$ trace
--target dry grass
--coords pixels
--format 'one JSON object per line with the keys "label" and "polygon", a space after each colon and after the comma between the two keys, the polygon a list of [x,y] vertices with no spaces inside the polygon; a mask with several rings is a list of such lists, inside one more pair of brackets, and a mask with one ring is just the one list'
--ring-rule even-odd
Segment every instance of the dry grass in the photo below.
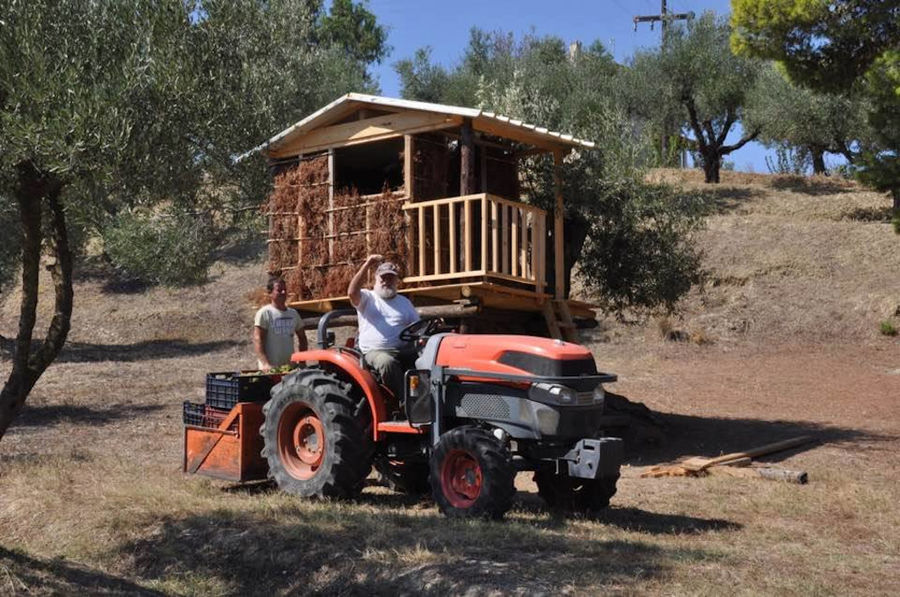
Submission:
{"label": "dry grass", "polygon": [[[309,503],[282,495],[266,484],[242,487],[181,474],[181,400],[200,398],[204,371],[236,369],[253,363],[248,330],[254,307],[251,291],[265,283],[262,264],[220,266],[211,284],[183,291],[154,290],[139,294],[114,293],[92,278],[79,283],[70,345],[36,387],[23,415],[0,444],[0,593],[7,594],[419,594],[680,594],[893,595],[900,591],[900,472],[895,461],[900,442],[900,341],[878,333],[878,323],[895,315],[900,289],[886,273],[898,271],[896,239],[882,222],[845,218],[839,214],[877,207],[877,197],[854,189],[820,193],[812,182],[782,182],[753,174],[738,183],[725,174],[724,203],[710,220],[703,240],[714,282],[688,299],[679,317],[663,322],[604,322],[592,347],[602,368],[621,375],[614,389],[655,409],[667,424],[665,444],[633,446],[611,509],[594,519],[562,519],[546,512],[527,475],[520,475],[517,504],[504,523],[447,521],[429,501],[417,502],[372,485],[353,503]],[[716,455],[802,434],[813,434],[819,442],[803,451],[779,455],[780,465],[809,472],[807,487],[732,478],[641,479],[644,467],[693,454]],[[0,306],[0,334],[13,335],[17,297],[11,292]],[[659,338],[663,328],[698,336],[694,341],[668,342]],[[0,375],[8,372],[9,360],[0,360]]]}

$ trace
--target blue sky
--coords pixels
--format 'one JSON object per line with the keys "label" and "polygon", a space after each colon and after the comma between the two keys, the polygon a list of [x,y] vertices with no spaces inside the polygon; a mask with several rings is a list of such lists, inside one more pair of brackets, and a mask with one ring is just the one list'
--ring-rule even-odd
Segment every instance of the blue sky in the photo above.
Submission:
{"label": "blue sky", "polygon": [[[368,0],[368,7],[388,31],[388,42],[393,48],[391,55],[374,69],[384,96],[399,97],[399,80],[392,66],[395,61],[412,56],[419,47],[431,46],[433,60],[450,68],[459,59],[468,41],[470,29],[475,26],[488,31],[512,31],[518,37],[525,33],[533,32],[538,35],[555,35],[569,42],[578,40],[586,45],[599,39],[619,63],[624,62],[638,49],[659,46],[660,30],[658,22],[651,31],[649,23],[639,23],[635,31],[633,20],[634,15],[660,14],[661,0],[524,0],[456,0],[452,2],[428,0]],[[725,160],[734,162],[737,169],[745,171],[768,172],[765,162],[766,149],[758,144],[750,144],[728,156]],[[672,13],[694,12],[699,14],[709,9],[723,16],[730,12],[730,0],[668,0],[668,11]],[[739,140],[739,134],[733,133],[728,142]]]}

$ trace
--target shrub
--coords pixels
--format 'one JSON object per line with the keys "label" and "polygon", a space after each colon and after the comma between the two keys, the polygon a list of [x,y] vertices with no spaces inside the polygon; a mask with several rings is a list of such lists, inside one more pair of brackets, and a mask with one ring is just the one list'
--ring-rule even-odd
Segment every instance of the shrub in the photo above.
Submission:
{"label": "shrub", "polygon": [[889,321],[882,321],[880,324],[880,331],[882,335],[889,336],[894,336],[898,335],[898,331],[896,327]]}
{"label": "shrub", "polygon": [[113,224],[105,229],[103,236],[106,254],[116,268],[128,277],[150,284],[178,286],[203,282],[206,278],[213,246],[213,236],[211,226],[200,218],[191,214],[176,211],[160,214],[136,210],[121,213]]}

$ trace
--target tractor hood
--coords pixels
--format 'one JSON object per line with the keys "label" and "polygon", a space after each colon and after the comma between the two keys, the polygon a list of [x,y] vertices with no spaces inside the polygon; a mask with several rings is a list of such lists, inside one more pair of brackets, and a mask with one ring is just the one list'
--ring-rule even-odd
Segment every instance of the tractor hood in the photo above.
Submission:
{"label": "tractor hood", "polygon": [[449,334],[441,340],[434,364],[453,369],[468,369],[483,372],[507,374],[530,375],[538,377],[560,377],[592,375],[598,372],[591,352],[579,345],[562,341],[533,336]]}

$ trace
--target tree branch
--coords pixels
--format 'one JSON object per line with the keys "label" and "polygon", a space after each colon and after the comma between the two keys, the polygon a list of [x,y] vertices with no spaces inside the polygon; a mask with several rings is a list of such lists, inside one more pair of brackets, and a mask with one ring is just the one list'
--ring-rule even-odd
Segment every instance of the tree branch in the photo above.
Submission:
{"label": "tree branch", "polygon": [[729,108],[727,111],[726,119],[722,128],[719,134],[716,138],[716,145],[720,147],[723,146],[728,133],[731,127],[736,121],[736,116],[733,110]]}
{"label": "tree branch", "polygon": [[749,142],[755,139],[760,133],[760,129],[755,129],[749,136],[745,136],[737,143],[733,145],[729,146],[722,146],[720,149],[720,155],[725,155],[739,149]]}
{"label": "tree branch", "polygon": [[697,139],[699,150],[701,154],[705,153],[708,145],[704,136],[702,127],[701,127],[693,101],[693,99],[688,97],[689,98],[682,98],[682,101],[688,111],[690,125]]}

